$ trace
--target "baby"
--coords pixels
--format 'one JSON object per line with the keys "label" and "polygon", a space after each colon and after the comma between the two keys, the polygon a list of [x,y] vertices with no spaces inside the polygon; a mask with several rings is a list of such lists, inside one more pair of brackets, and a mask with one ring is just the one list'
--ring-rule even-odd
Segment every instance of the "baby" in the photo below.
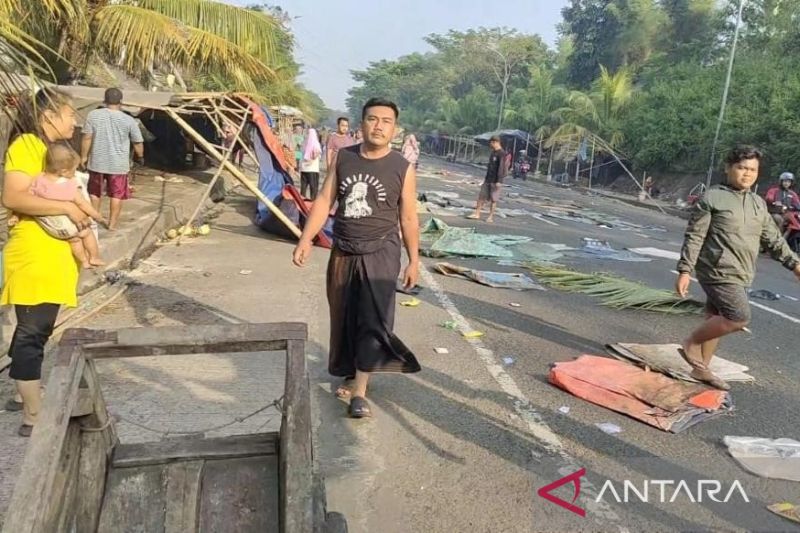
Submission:
{"label": "baby", "polygon": [[[86,215],[103,224],[107,224],[105,220],[85,199],[79,188],[81,186],[75,176],[79,162],[77,154],[70,148],[63,145],[54,145],[48,148],[44,173],[34,179],[30,192],[39,197],[51,200],[74,202]],[[85,268],[102,266],[106,263],[100,259],[97,239],[91,229],[80,229],[65,215],[35,217],[37,221],[49,235],[58,239],[69,241],[75,259]]]}

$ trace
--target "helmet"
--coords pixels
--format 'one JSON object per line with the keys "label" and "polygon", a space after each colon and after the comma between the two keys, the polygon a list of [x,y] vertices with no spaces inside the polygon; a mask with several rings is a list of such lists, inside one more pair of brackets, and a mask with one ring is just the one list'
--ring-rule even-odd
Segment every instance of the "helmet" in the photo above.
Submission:
{"label": "helmet", "polygon": [[784,172],[780,175],[779,180],[780,182],[787,181],[793,182],[795,181],[795,177],[793,173],[789,172]]}

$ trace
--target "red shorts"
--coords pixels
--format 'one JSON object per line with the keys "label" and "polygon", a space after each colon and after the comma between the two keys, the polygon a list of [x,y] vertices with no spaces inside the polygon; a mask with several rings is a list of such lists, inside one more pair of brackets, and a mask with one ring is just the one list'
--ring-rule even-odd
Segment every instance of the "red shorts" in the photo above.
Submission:
{"label": "red shorts", "polygon": [[98,198],[102,196],[103,185],[105,182],[106,195],[110,198],[124,200],[131,198],[128,180],[128,174],[107,174],[89,171],[88,191],[90,195]]}

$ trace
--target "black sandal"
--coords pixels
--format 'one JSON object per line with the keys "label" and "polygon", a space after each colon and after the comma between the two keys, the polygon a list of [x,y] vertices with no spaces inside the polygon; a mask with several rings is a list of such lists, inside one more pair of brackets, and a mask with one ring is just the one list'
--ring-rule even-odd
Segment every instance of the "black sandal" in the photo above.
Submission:
{"label": "black sandal", "polygon": [[369,404],[365,398],[357,396],[351,398],[348,413],[350,417],[358,419],[363,418],[367,418],[372,416],[371,410]]}
{"label": "black sandal", "polygon": [[5,403],[4,409],[9,412],[17,412],[22,411],[23,407],[23,403],[16,401],[13,397]]}
{"label": "black sandal", "polygon": [[18,431],[18,435],[22,437],[30,437],[32,433],[33,429],[34,426],[25,424],[23,424],[19,427]]}

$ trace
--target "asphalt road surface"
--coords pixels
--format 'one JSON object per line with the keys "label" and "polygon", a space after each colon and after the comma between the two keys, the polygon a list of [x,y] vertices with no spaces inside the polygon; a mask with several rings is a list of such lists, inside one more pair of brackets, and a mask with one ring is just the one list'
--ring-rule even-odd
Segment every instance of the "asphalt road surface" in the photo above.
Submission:
{"label": "asphalt road surface", "polygon": [[[675,436],[571,396],[546,382],[551,364],[585,354],[603,355],[608,342],[670,343],[683,339],[700,318],[606,309],[590,297],[552,290],[519,292],[492,288],[430,272],[433,259],[426,259],[419,307],[397,307],[396,332],[419,357],[424,371],[410,376],[375,376],[368,391],[375,417],[361,422],[345,418],[346,404],[330,394],[337,382],[327,375],[328,320],[324,286],[327,251],[316,248],[305,270],[290,266],[293,244],[264,234],[251,225],[254,199],[233,194],[207,237],[194,239],[181,246],[163,246],[133,274],[140,283],[81,325],[88,327],[294,321],[308,322],[310,334],[307,350],[314,401],[315,456],[326,479],[328,508],[344,513],[354,533],[604,531],[791,531],[794,524],[765,510],[770,503],[798,500],[797,483],[759,478],[742,470],[721,443],[724,435],[800,438],[797,335],[800,303],[787,297],[754,310],[751,335],[740,333],[722,341],[720,355],[749,366],[756,383],[732,385],[735,413],[705,422]],[[119,434],[137,439],[158,439],[158,435],[124,422],[130,418],[171,431],[215,426],[280,394],[263,387],[280,383],[279,372],[241,358],[216,355],[206,362],[161,368],[159,362],[134,361],[126,368],[105,367],[104,396],[122,418]],[[510,180],[506,192],[521,196],[503,200],[503,207],[527,209],[523,194],[573,202],[645,226],[661,226],[667,231],[626,231],[560,220],[543,221],[528,217],[499,219],[492,225],[450,216],[448,224],[531,237],[538,241],[579,246],[585,236],[607,240],[618,249],[647,246],[678,252],[685,221],[656,212],[554,186]],[[672,259],[637,263],[569,258],[560,260],[582,271],[607,271],[669,290],[674,280]],[[482,171],[423,159],[419,190],[450,191],[470,200],[476,196]],[[765,258],[754,287],[800,298],[800,286],[789,272]],[[622,501],[626,479],[641,490],[645,481],[668,481],[663,503],[657,485],[651,485],[647,501],[618,502],[608,490],[597,498],[610,479]],[[584,512],[584,517],[538,496],[538,489],[585,468],[577,498],[574,484],[565,484],[552,493]],[[698,480],[719,480],[723,500],[737,479],[749,502],[737,490],[726,503],[697,499]],[[494,261],[451,258],[450,262],[481,269],[522,271],[498,266]],[[471,341],[440,325],[449,320],[486,334]],[[234,433],[257,430],[272,420],[266,417],[226,428]],[[614,436],[604,433],[595,424],[614,423],[623,430]],[[683,480],[689,488],[672,501],[676,485]]]}

